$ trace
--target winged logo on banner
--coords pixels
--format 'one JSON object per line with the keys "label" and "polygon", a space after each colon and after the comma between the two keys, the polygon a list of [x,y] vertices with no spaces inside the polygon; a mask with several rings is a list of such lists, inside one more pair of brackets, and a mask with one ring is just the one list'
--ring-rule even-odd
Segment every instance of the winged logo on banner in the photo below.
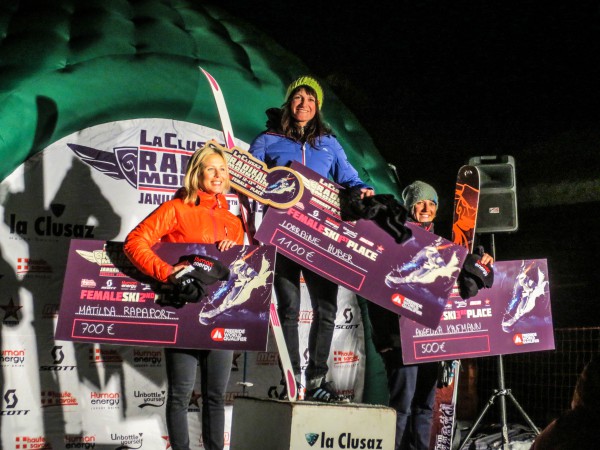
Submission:
{"label": "winged logo on banner", "polygon": [[70,149],[85,163],[102,173],[114,179],[121,180],[126,180],[132,187],[137,187],[137,173],[138,151],[138,147],[115,147],[113,153],[89,147],[76,144],[67,144]]}
{"label": "winged logo on banner", "polygon": [[102,265],[106,259],[106,252],[102,250],[88,251],[78,249],[76,252],[82,257],[88,261],[100,265]]}

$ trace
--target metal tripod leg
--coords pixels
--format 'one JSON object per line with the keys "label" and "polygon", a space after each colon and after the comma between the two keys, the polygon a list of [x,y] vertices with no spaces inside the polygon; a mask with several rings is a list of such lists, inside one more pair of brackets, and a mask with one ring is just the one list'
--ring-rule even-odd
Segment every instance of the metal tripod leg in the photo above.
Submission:
{"label": "metal tripod leg", "polygon": [[505,396],[509,397],[535,434],[539,434],[540,430],[536,426],[512,394],[510,389],[505,389],[504,371],[502,355],[498,355],[498,375],[499,389],[493,391],[494,392],[488,401],[459,448],[459,450],[463,450],[464,447],[476,430],[488,410],[494,403],[498,396],[500,399],[500,405],[502,432],[503,450],[508,450],[509,442],[506,409],[506,400]]}

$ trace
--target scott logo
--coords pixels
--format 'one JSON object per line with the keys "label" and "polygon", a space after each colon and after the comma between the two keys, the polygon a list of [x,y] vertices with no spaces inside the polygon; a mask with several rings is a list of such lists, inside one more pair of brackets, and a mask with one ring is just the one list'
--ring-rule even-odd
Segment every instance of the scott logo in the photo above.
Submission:
{"label": "scott logo", "polygon": [[345,323],[347,324],[352,322],[353,320],[353,316],[352,309],[350,308],[346,308],[343,313],[343,317],[345,318]]}
{"label": "scott logo", "polygon": [[53,364],[60,364],[64,359],[64,355],[62,351],[62,346],[54,346],[52,350],[51,349],[51,353],[53,360]]}
{"label": "scott logo", "polygon": [[15,408],[18,402],[18,399],[15,393],[17,391],[14,389],[10,389],[5,392],[4,397],[3,396],[6,406],[6,408]]}

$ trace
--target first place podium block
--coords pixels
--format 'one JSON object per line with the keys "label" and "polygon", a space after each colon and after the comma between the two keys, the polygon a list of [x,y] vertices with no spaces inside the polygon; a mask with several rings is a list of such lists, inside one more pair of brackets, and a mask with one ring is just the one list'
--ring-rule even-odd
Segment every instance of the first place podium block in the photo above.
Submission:
{"label": "first place podium block", "polygon": [[268,450],[349,449],[373,449],[392,450],[394,446],[396,423],[396,413],[394,409],[384,406],[351,403],[343,404],[322,403],[305,401],[293,402],[247,397],[239,397],[234,400],[231,435],[231,450]]}

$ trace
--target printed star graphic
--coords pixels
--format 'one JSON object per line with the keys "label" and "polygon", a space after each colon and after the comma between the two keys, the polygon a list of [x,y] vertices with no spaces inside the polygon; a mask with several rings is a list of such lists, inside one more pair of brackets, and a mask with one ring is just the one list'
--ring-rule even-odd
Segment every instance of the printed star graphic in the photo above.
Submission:
{"label": "printed star graphic", "polygon": [[189,403],[190,407],[191,405],[195,405],[196,407],[200,408],[200,406],[198,402],[201,397],[201,394],[196,393],[195,389],[192,393],[191,398]]}
{"label": "printed star graphic", "polygon": [[166,445],[165,450],[171,448],[169,436],[162,436],[162,438],[166,441]]}
{"label": "printed star graphic", "polygon": [[8,318],[13,317],[17,320],[18,320],[17,312],[23,307],[21,306],[16,306],[14,303],[13,299],[11,298],[8,304],[9,305],[0,305],[0,308],[4,310],[5,311],[5,315],[3,320],[7,320]]}

